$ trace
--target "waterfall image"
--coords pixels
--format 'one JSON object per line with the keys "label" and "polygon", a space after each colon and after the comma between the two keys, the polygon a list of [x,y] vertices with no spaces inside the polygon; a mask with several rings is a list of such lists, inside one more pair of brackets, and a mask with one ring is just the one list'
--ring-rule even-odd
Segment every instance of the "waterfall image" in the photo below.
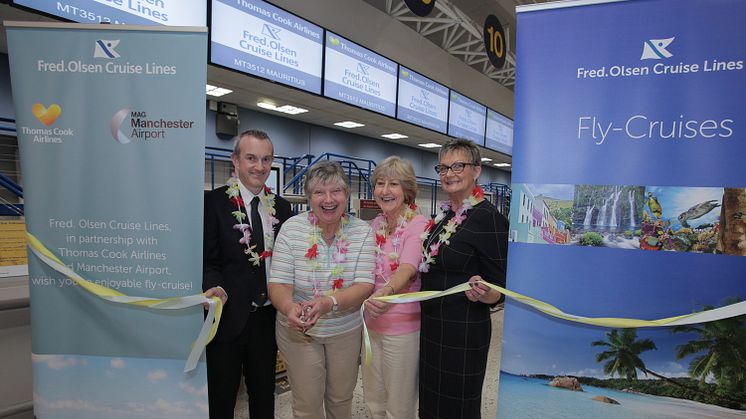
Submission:
{"label": "waterfall image", "polygon": [[635,196],[634,192],[631,188],[628,193],[628,201],[630,205],[629,207],[630,221],[630,226],[632,227],[636,227],[635,218]]}
{"label": "waterfall image", "polygon": [[631,249],[639,248],[639,232],[638,227],[642,214],[644,201],[642,197],[645,190],[644,186],[618,185],[575,185],[572,231],[570,244]]}
{"label": "waterfall image", "polygon": [[591,225],[593,210],[595,207],[594,205],[590,205],[586,211],[586,212],[583,223],[584,226],[589,226]]}

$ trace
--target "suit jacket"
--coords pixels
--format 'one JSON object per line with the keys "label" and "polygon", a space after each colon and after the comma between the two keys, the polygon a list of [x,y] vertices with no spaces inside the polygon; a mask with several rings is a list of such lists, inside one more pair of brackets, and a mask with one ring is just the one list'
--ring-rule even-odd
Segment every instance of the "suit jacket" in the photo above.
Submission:
{"label": "suit jacket", "polygon": [[[250,256],[244,253],[246,246],[239,243],[242,233],[232,227],[237,223],[232,213],[236,208],[226,193],[226,186],[205,193],[204,204],[205,208],[203,254],[203,291],[216,286],[221,286],[228,295],[228,300],[223,310],[222,317],[215,339],[220,342],[230,342],[240,334],[244,327],[251,310],[251,303],[266,300],[267,284],[257,279],[260,269],[264,269],[263,264],[255,266],[248,260]],[[290,203],[278,195],[275,199],[276,218],[281,222],[273,227],[276,238],[280,227],[291,215]]]}

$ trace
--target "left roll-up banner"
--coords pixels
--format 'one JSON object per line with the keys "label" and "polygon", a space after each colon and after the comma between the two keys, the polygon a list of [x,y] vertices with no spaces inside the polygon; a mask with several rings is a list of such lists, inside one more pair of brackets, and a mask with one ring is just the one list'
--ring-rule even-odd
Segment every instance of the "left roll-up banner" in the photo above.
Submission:
{"label": "left roll-up banner", "polygon": [[[27,229],[37,242],[81,278],[125,295],[161,299],[201,293],[202,238],[207,28],[189,27],[96,26],[75,24],[6,22],[13,96],[16,112]],[[189,372],[182,372],[192,344],[202,325],[203,309],[199,305],[180,310],[157,310],[103,300],[51,266],[41,254],[29,252],[29,277],[31,301],[34,410],[36,418],[150,418],[157,417],[208,418],[205,359]]]}

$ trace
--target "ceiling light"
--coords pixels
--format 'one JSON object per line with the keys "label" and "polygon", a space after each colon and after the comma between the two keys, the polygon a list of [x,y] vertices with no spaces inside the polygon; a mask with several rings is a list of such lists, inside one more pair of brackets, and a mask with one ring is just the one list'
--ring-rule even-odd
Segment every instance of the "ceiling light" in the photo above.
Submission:
{"label": "ceiling light", "polygon": [[297,107],[290,105],[284,105],[279,107],[278,107],[274,110],[276,111],[292,115],[294,115],[308,112],[308,110],[303,108]]}
{"label": "ceiling light", "polygon": [[509,163],[494,163],[494,166],[499,167],[509,167],[512,165]]}
{"label": "ceiling light", "polygon": [[277,108],[274,104],[267,102],[262,101],[257,103],[257,106],[264,109],[272,110],[276,110]]}
{"label": "ceiling light", "polygon": [[483,157],[481,159],[482,162],[488,162],[493,160],[491,158]]}
{"label": "ceiling light", "polygon": [[288,114],[293,115],[308,112],[308,110],[303,108],[297,107],[291,105],[287,105],[277,106],[269,102],[262,101],[257,103],[257,106],[260,108]]}
{"label": "ceiling light", "polygon": [[338,122],[333,125],[338,126],[351,129],[352,128],[356,128],[365,126],[366,125],[357,122],[351,121],[344,121],[342,122]]}
{"label": "ceiling light", "polygon": [[206,94],[211,96],[218,97],[234,92],[231,90],[206,84]]}
{"label": "ceiling light", "polygon": [[391,134],[387,134],[381,135],[382,137],[390,139],[395,140],[407,138],[409,137],[406,135],[401,134],[397,133],[389,133]]}
{"label": "ceiling light", "polygon": [[439,144],[433,143],[425,143],[421,144],[417,144],[421,147],[426,148],[436,148],[443,147]]}

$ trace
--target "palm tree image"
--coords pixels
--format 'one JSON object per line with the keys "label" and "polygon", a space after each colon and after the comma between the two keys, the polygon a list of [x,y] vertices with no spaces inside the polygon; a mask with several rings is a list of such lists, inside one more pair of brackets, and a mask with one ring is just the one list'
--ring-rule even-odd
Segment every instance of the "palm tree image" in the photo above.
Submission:
{"label": "palm tree image", "polygon": [[[695,354],[689,365],[689,375],[693,378],[697,378],[702,385],[708,378],[712,377],[717,385],[717,395],[730,401],[746,405],[746,316],[741,316],[695,325],[676,326],[672,328],[672,333],[691,333],[699,336],[676,348],[676,358],[680,360]],[[739,298],[726,300],[725,305],[741,302]],[[714,306],[704,306],[703,310],[712,310]]]}
{"label": "palm tree image", "polygon": [[606,334],[608,340],[595,341],[590,344],[593,346],[604,346],[610,348],[596,355],[596,362],[608,361],[604,364],[604,373],[610,376],[618,375],[629,380],[637,380],[637,369],[641,370],[645,375],[649,374],[662,379],[671,380],[647,369],[639,355],[643,352],[657,349],[655,343],[649,339],[644,339],[638,340],[636,329],[621,329],[621,334],[618,329],[614,329]]}
{"label": "palm tree image", "polygon": [[[746,405],[746,400],[732,396],[736,394],[741,395],[746,385],[746,365],[744,356],[746,351],[746,332],[743,327],[743,320],[737,321],[737,317],[694,326],[676,326],[674,332],[681,333],[686,332],[699,334],[700,338],[677,347],[677,360],[706,350],[707,354],[696,356],[690,365],[689,375],[700,379],[702,388],[686,384],[648,369],[640,356],[643,352],[658,349],[652,339],[638,339],[636,329],[613,329],[605,335],[607,339],[592,342],[591,346],[601,346],[610,348],[596,355],[596,362],[605,362],[603,369],[604,373],[612,377],[616,375],[630,381],[638,381],[637,369],[646,375],[651,375],[686,391],[681,396],[692,398],[686,394],[696,393],[709,398],[718,399],[733,407],[741,407]],[[705,379],[711,375],[720,374],[722,386],[719,382],[714,392],[704,385]],[[727,324],[716,325],[719,321]]]}

